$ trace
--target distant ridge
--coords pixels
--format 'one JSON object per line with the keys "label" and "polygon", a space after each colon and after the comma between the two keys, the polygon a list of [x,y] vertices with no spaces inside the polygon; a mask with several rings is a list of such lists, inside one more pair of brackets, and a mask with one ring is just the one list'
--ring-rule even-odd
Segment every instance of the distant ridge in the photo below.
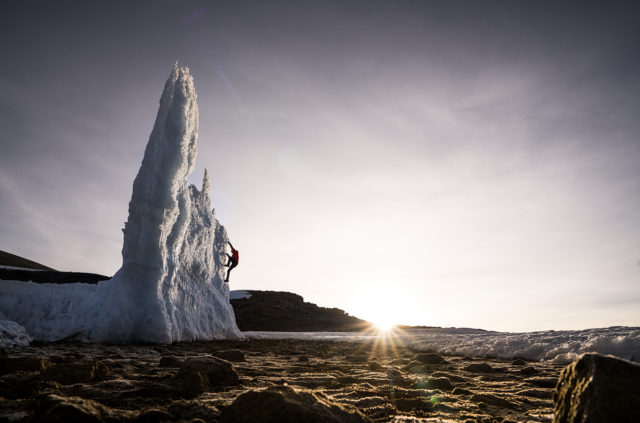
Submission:
{"label": "distant ridge", "polygon": [[39,270],[44,270],[55,271],[55,269],[48,267],[36,262],[27,259],[4,251],[0,250],[0,265]]}
{"label": "distant ridge", "polygon": [[19,281],[41,283],[63,284],[80,282],[83,283],[95,284],[100,281],[110,279],[110,277],[98,274],[77,272],[62,272],[27,259],[4,251],[0,251],[0,266],[8,266],[20,269],[6,268],[0,268],[0,280]]}
{"label": "distant ridge", "polygon": [[302,296],[290,292],[260,291],[246,291],[251,297],[238,299],[230,299],[235,312],[236,322],[241,331],[284,331],[288,332],[343,331],[358,331],[371,328],[371,323],[350,315],[341,309],[320,307],[313,303],[305,302]]}

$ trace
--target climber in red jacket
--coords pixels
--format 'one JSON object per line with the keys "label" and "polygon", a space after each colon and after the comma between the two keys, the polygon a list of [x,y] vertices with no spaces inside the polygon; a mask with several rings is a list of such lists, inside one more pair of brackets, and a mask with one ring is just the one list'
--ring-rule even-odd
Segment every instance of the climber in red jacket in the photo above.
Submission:
{"label": "climber in red jacket", "polygon": [[239,255],[238,250],[235,249],[231,243],[232,242],[228,242],[229,246],[231,247],[232,253],[231,255],[227,254],[228,260],[227,264],[224,265],[228,267],[229,267],[225,281],[226,282],[230,281],[229,280],[229,275],[232,269],[236,267],[238,265],[239,259]]}

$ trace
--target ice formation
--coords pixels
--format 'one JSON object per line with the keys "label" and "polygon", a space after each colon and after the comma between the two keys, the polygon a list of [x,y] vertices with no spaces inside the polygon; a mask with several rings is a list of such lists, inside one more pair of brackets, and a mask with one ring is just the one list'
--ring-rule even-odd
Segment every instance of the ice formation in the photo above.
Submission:
{"label": "ice formation", "polygon": [[112,279],[92,285],[78,283],[61,285],[4,281],[0,286],[0,309],[7,318],[23,326],[34,339],[55,340],[72,336],[83,340],[126,342],[153,342],[164,343],[189,340],[240,337],[233,310],[229,302],[229,287],[224,281],[224,260],[228,238],[225,229],[214,216],[209,195],[209,178],[206,170],[201,190],[187,184],[187,176],[193,171],[197,149],[198,117],[195,88],[189,70],[176,64],[164,88],[156,121],[147,145],[141,167],[134,181],[128,220],[124,227],[123,264]]}
{"label": "ice formation", "polygon": [[[592,352],[612,355],[640,363],[640,327],[614,327],[577,330],[545,331],[518,333],[510,333],[457,328],[433,328],[396,331],[390,335],[391,341],[400,345],[410,346],[418,350],[433,351],[444,354],[473,356],[478,357],[494,357],[507,359],[520,358],[537,361],[546,360],[562,363],[569,363],[583,353]],[[370,340],[380,336],[374,333],[366,332],[351,333],[347,332],[250,332],[243,333],[247,338],[268,339],[315,339],[358,342]]]}

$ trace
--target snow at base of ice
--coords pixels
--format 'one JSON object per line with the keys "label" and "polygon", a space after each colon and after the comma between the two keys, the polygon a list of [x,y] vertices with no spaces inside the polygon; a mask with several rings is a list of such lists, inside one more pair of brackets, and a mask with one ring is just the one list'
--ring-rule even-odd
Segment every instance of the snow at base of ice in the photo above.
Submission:
{"label": "snow at base of ice", "polygon": [[33,339],[51,341],[72,337],[86,341],[147,342],[165,343],[203,339],[241,338],[229,300],[229,287],[224,281],[225,269],[223,265],[228,239],[225,228],[215,218],[209,195],[209,179],[206,171],[201,191],[187,183],[187,176],[194,170],[198,129],[198,111],[193,79],[187,68],[181,68],[176,65],[165,85],[154,127],[147,145],[141,167],[134,181],[128,220],[124,227],[123,264],[113,278],[94,285],[77,283],[59,285],[3,281],[0,285],[0,310],[10,320],[25,328]]}
{"label": "snow at base of ice", "polygon": [[640,362],[640,327],[612,327],[571,331],[546,331],[523,333],[509,333],[449,328],[415,329],[402,331],[397,330],[388,335],[379,335],[373,333],[351,332],[242,332],[247,338],[260,339],[310,339],[344,341],[364,341],[383,336],[387,336],[390,342],[445,354],[511,359],[520,358],[535,361],[548,360],[560,363],[569,363],[582,353],[593,352],[612,355],[632,361]]}
{"label": "snow at base of ice", "polygon": [[251,298],[252,296],[248,291],[242,290],[232,290],[234,291],[230,291],[229,298],[231,300],[244,299]]}
{"label": "snow at base of ice", "polygon": [[31,340],[24,327],[13,321],[9,320],[0,312],[0,347],[14,347],[27,346]]}

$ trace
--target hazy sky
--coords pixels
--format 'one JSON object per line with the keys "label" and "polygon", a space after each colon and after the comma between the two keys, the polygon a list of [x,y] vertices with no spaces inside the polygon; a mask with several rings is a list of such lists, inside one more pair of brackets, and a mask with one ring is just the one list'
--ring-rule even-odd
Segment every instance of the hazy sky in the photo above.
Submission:
{"label": "hazy sky", "polygon": [[386,317],[399,323],[511,330],[561,329],[640,324],[640,7],[637,2],[479,1],[294,1],[216,2],[164,0],[147,2],[85,1],[2,1],[0,10],[0,248],[59,269],[113,274],[121,264],[122,231],[132,187],[156,115],[160,93],[176,59],[194,74],[200,112],[199,155],[192,181],[199,183],[206,166],[212,175],[212,195],[217,215],[242,255],[240,265],[232,274],[231,289],[291,290],[320,305],[340,307],[364,319]]}

